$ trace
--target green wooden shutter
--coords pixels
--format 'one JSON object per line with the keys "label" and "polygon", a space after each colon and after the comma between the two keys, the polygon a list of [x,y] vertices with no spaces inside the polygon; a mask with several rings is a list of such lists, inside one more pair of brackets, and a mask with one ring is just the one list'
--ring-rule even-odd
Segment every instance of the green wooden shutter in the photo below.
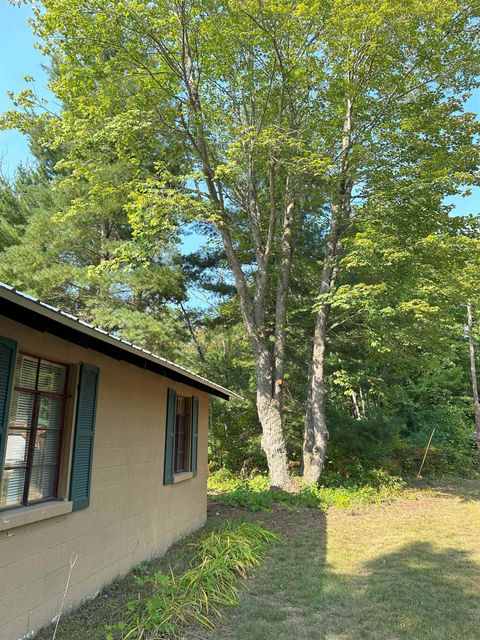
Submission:
{"label": "green wooden shutter", "polygon": [[9,410],[12,390],[15,366],[17,343],[7,338],[0,337],[0,480],[2,475],[4,457],[7,438]]}
{"label": "green wooden shutter", "polygon": [[93,456],[95,424],[97,401],[99,369],[94,366],[82,363],[80,367],[75,426],[70,492],[70,498],[73,502],[73,510],[83,509],[89,505]]}
{"label": "green wooden shutter", "polygon": [[171,484],[173,483],[173,465],[174,445],[175,429],[176,407],[176,391],[168,388],[166,420],[165,444],[164,467],[164,485]]}
{"label": "green wooden shutter", "polygon": [[197,473],[198,441],[198,420],[199,400],[196,396],[192,397],[191,422],[191,470],[195,476]]}

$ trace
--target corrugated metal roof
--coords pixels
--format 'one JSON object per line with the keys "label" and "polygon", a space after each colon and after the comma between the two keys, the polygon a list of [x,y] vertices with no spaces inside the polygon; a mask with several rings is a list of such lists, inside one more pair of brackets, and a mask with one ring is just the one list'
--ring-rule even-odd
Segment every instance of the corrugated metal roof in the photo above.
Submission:
{"label": "corrugated metal roof", "polygon": [[[115,346],[128,353],[138,355],[152,362],[160,364],[166,369],[181,375],[219,393],[214,394],[233,398],[242,399],[239,395],[232,391],[205,378],[178,364],[170,361],[154,353],[128,341],[117,337],[82,320],[75,316],[43,302],[37,298],[24,292],[19,291],[10,285],[0,282],[0,299],[8,300],[26,309],[56,321],[87,336],[93,337],[107,344]],[[0,305],[0,315],[2,310]],[[18,317],[18,321],[23,321]]]}

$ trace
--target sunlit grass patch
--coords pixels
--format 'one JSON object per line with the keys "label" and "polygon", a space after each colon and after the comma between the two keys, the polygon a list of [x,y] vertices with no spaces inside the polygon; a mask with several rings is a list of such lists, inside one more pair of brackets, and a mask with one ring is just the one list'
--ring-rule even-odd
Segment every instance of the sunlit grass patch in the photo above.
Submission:
{"label": "sunlit grass patch", "polygon": [[251,511],[269,511],[274,503],[293,508],[302,507],[324,510],[333,507],[348,509],[359,505],[378,504],[390,501],[405,494],[406,483],[399,477],[378,474],[377,478],[369,484],[362,486],[351,484],[347,486],[335,486],[331,487],[319,486],[304,487],[298,482],[297,492],[291,493],[279,491],[271,492],[268,478],[260,474],[249,479],[242,479],[227,472],[221,471],[210,475],[208,484],[213,500],[232,507],[246,508]]}
{"label": "sunlit grass patch", "polygon": [[[267,523],[295,521],[298,527],[296,535],[290,535],[288,545],[274,548],[268,560],[249,582],[249,588],[243,592],[240,606],[228,611],[226,622],[204,636],[202,640],[310,640],[314,637],[323,640],[478,640],[480,624],[480,553],[477,542],[480,517],[480,483],[434,491],[419,490],[415,501],[396,500],[384,505],[352,510],[336,509],[327,511],[311,510],[301,512],[275,509],[261,516]],[[266,611],[279,611],[276,621],[269,621]]]}

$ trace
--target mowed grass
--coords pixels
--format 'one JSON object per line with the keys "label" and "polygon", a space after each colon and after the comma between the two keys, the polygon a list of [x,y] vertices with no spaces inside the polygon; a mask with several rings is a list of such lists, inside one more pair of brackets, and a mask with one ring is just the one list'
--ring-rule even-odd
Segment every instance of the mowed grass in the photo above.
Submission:
{"label": "mowed grass", "polygon": [[[347,510],[331,509],[325,512],[276,504],[270,512],[255,513],[214,503],[209,505],[209,519],[205,529],[175,544],[164,558],[145,563],[127,576],[116,581],[97,596],[63,618],[58,631],[57,640],[107,640],[106,627],[121,621],[127,603],[141,592],[134,577],[148,575],[159,569],[168,572],[170,565],[177,575],[187,568],[195,549],[192,545],[226,519],[243,521],[254,520],[282,535],[286,543],[273,545],[252,578],[240,582],[240,603],[238,607],[225,608],[214,632],[195,627],[185,638],[193,640],[480,640],[480,481],[469,481],[460,485],[412,492],[408,499],[399,499],[387,505],[370,505]],[[51,627],[40,632],[35,640],[52,640],[53,631]]]}
{"label": "mowed grass", "polygon": [[226,617],[214,632],[200,635],[210,640],[480,640],[480,481],[420,494],[417,500],[401,500],[387,506],[374,506],[355,511],[304,512],[260,514],[265,524],[286,534],[288,544],[276,548],[248,584],[242,594],[240,607],[226,612]]}

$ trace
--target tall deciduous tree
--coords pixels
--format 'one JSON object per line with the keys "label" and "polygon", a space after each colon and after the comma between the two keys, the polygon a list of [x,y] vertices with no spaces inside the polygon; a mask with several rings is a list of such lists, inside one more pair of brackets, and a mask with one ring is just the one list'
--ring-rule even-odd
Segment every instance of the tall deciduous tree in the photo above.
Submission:
{"label": "tall deciduous tree", "polygon": [[[329,231],[318,291],[318,307],[315,328],[304,440],[304,475],[311,482],[317,481],[323,468],[328,435],[325,410],[325,354],[330,310],[342,269],[343,245],[355,222],[358,205],[387,207],[393,215],[405,220],[405,230],[420,216],[430,216],[438,209],[443,196],[454,191],[462,181],[472,182],[479,158],[473,143],[479,127],[471,117],[462,113],[462,92],[475,85],[475,73],[478,68],[477,7],[475,3],[446,3],[429,1],[410,3],[387,2],[380,7],[364,2],[336,3],[325,30],[324,63],[330,71],[328,85],[333,97],[326,103],[338,119],[327,116],[326,121],[331,123],[331,145],[334,161],[329,184]],[[405,208],[398,197],[395,207],[395,191],[404,192],[407,187],[418,199]],[[470,149],[470,155],[465,157],[465,143]]]}
{"label": "tall deciduous tree", "polygon": [[[303,462],[305,481],[316,482],[323,468],[327,443],[325,358],[330,311],[345,264],[345,242],[351,234],[359,207],[390,206],[391,214],[405,219],[405,229],[419,214],[428,216],[445,194],[456,192],[458,184],[470,180],[478,160],[472,143],[477,130],[475,121],[463,113],[463,102],[478,73],[478,10],[472,0],[393,0],[378,6],[364,0],[280,1],[237,0],[229,2],[178,0],[43,0],[44,9],[37,12],[36,27],[48,53],[57,60],[57,75],[51,86],[64,105],[61,117],[50,121],[45,144],[66,146],[67,183],[82,185],[86,193],[70,207],[73,215],[90,196],[109,198],[91,156],[112,152],[129,167],[129,181],[124,185],[129,221],[138,237],[149,243],[175,229],[179,222],[197,219],[220,236],[239,298],[243,321],[254,357],[257,408],[273,487],[291,488],[284,432],[284,404],[289,298],[296,245],[304,227],[314,221],[327,228],[324,255],[310,288],[317,300],[306,410]],[[395,207],[395,191],[420,186],[433,196],[428,206]]]}
{"label": "tall deciduous tree", "polygon": [[480,448],[480,406],[477,375],[476,360],[476,354],[473,330],[474,325],[473,314],[473,306],[471,302],[467,302],[467,330],[469,343],[470,363],[470,368],[472,384],[472,392],[474,409],[476,432],[476,440],[477,448]]}

